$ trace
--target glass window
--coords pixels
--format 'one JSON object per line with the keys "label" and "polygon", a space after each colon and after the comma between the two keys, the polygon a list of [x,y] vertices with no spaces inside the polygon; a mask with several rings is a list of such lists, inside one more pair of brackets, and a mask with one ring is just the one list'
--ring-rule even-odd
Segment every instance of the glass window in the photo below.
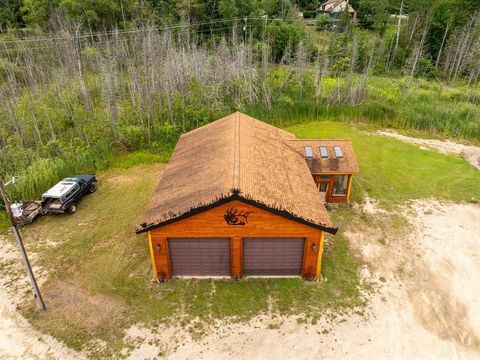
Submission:
{"label": "glass window", "polygon": [[305,146],[304,148],[305,152],[305,156],[308,158],[312,158],[313,156],[313,151],[311,147],[309,146]]}
{"label": "glass window", "polygon": [[328,152],[326,147],[324,146],[320,146],[320,153],[322,158],[328,158]]}
{"label": "glass window", "polygon": [[348,179],[348,175],[337,175],[335,177],[333,189],[333,195],[337,195],[340,196],[346,195],[347,191]]}
{"label": "glass window", "polygon": [[328,183],[323,182],[319,184],[319,192],[326,192],[327,190]]}
{"label": "glass window", "polygon": [[341,147],[337,146],[334,146],[335,155],[337,158],[341,158],[343,157],[343,153]]}

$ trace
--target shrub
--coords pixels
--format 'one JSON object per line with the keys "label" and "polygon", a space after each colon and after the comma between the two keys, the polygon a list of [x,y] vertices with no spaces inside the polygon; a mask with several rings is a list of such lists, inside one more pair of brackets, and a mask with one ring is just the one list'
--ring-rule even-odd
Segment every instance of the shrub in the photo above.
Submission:
{"label": "shrub", "polygon": [[278,62],[283,57],[284,53],[289,45],[293,51],[295,51],[299,43],[305,39],[306,35],[303,28],[298,25],[294,24],[289,24],[283,21],[279,20],[275,20],[268,25],[266,30],[269,38],[271,42],[272,50],[272,56],[274,61]]}
{"label": "shrub", "polygon": [[322,13],[324,14],[319,14],[316,18],[316,19],[315,29],[318,31],[322,31],[331,29],[332,24],[332,20],[330,16],[328,14]]}

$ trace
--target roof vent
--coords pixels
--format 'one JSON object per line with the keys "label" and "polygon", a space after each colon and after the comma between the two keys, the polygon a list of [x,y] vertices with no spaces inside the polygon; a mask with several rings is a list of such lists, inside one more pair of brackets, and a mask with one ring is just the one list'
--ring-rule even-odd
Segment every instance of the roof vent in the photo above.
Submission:
{"label": "roof vent", "polygon": [[313,158],[313,152],[312,147],[308,146],[305,146],[304,149],[305,153],[305,157],[308,158]]}
{"label": "roof vent", "polygon": [[342,150],[340,146],[334,146],[334,149],[336,158],[343,158],[343,154]]}
{"label": "roof vent", "polygon": [[328,158],[328,152],[326,147],[324,146],[320,146],[320,154],[322,158]]}

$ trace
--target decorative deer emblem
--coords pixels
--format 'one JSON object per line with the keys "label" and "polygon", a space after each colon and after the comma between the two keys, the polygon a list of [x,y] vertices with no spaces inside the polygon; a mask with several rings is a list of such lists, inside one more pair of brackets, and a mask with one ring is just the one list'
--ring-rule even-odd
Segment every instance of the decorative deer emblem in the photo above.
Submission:
{"label": "decorative deer emblem", "polygon": [[243,210],[239,212],[239,210],[234,208],[228,208],[225,213],[224,218],[228,225],[244,225],[249,222],[248,221],[249,212]]}

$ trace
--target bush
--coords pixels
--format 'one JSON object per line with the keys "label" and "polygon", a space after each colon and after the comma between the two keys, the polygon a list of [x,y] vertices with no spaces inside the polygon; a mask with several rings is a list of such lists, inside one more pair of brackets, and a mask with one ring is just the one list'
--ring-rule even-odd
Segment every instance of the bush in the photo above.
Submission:
{"label": "bush", "polygon": [[316,11],[304,11],[303,14],[303,18],[308,19],[313,19],[315,18],[317,14],[316,15]]}
{"label": "bush", "polygon": [[305,39],[306,35],[303,29],[299,26],[295,24],[289,24],[283,21],[279,20],[275,20],[268,25],[266,30],[267,34],[270,39],[272,48],[272,57],[275,62],[279,62],[283,56],[288,46],[290,46],[293,52],[295,51],[299,43]]}
{"label": "bush", "polygon": [[144,148],[147,141],[147,130],[139,125],[123,125],[120,129],[120,133],[125,146],[130,150],[138,150]]}
{"label": "bush", "polygon": [[330,16],[328,14],[322,13],[324,14],[319,14],[316,18],[316,22],[315,29],[318,31],[322,31],[331,29],[332,24],[332,20]]}

